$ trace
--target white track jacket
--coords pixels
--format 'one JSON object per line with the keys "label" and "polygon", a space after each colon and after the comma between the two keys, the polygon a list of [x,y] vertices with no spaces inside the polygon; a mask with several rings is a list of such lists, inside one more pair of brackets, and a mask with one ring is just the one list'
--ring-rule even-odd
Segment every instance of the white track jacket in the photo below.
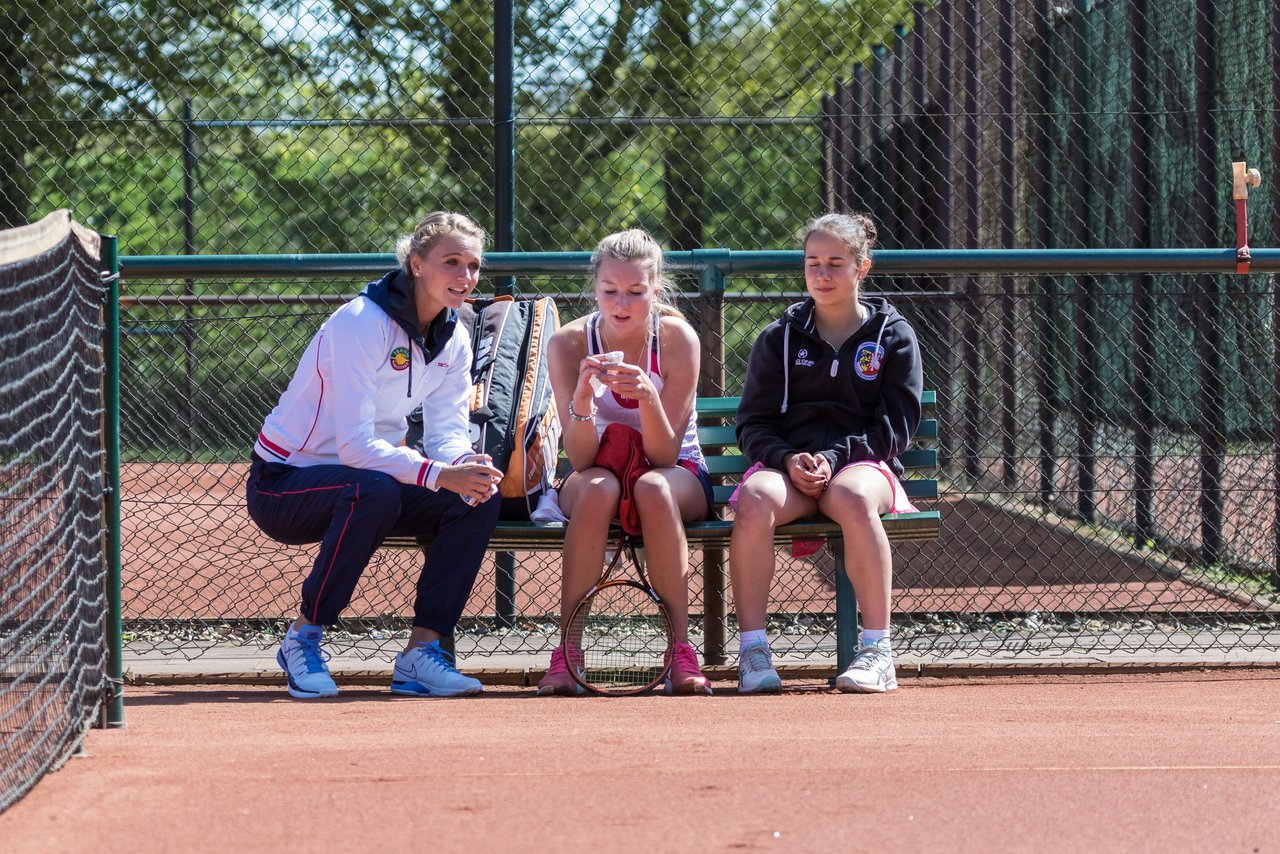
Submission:
{"label": "white track jacket", "polygon": [[[468,437],[471,349],[467,333],[451,311],[452,333],[434,357],[427,352],[422,337],[413,334],[370,297],[371,290],[395,276],[394,272],[333,313],[312,338],[285,392],[264,423],[253,448],[261,459],[300,467],[333,464],[384,472],[400,482],[435,489],[441,462],[455,463],[473,451]],[[423,407],[425,457],[403,445],[409,415],[420,403]]]}

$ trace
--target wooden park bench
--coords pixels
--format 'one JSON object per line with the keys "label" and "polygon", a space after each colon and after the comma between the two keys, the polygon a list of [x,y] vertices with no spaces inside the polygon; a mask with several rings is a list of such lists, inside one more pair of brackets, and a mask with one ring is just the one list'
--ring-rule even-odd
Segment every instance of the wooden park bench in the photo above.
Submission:
{"label": "wooden park bench", "polygon": [[[714,484],[715,512],[712,519],[685,526],[689,547],[702,549],[704,578],[703,657],[708,665],[723,664],[727,630],[725,599],[725,553],[729,544],[733,521],[725,518],[726,502],[749,463],[737,448],[734,425],[739,397],[712,397],[697,399],[700,443]],[[797,540],[826,540],[835,562],[837,642],[837,672],[842,672],[852,660],[857,639],[857,611],[853,592],[844,570],[840,527],[824,516],[813,516],[777,528],[776,543],[786,546]],[[500,520],[489,543],[489,550],[498,553],[498,611],[514,610],[514,552],[562,552],[566,525]],[[910,499],[938,498],[937,453],[932,447],[913,447],[899,458],[907,471],[903,483]],[[884,529],[891,541],[928,541],[938,538],[941,514],[936,510],[883,516]],[[934,444],[939,429],[934,414],[937,393],[927,390],[922,396],[924,414],[913,444]],[[386,539],[383,547],[425,549],[430,542],[408,537]]]}

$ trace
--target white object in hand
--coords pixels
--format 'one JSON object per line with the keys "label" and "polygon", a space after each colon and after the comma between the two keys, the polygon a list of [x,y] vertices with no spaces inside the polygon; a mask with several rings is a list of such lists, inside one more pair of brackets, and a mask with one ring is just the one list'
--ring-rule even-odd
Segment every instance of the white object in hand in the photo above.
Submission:
{"label": "white object in hand", "polygon": [[[618,364],[622,362],[624,355],[622,351],[611,351],[606,353],[600,354],[596,357],[597,361],[603,365]],[[598,376],[593,375],[590,380],[595,396],[600,397],[605,393],[606,389],[605,385],[599,380]]]}

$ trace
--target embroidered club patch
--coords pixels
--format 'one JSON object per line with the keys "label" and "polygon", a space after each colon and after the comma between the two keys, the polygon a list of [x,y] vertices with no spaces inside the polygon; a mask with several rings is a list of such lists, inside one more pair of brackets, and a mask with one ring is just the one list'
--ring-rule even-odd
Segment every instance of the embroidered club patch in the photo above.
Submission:
{"label": "embroidered club patch", "polygon": [[803,348],[798,351],[794,364],[798,366],[810,367],[814,366],[814,361],[810,359],[807,349]]}
{"label": "embroidered club patch", "polygon": [[407,348],[399,347],[392,351],[389,361],[391,366],[397,371],[402,371],[407,369],[409,365],[409,352]]}
{"label": "embroidered club patch", "polygon": [[864,342],[857,349],[854,362],[855,370],[858,377],[865,380],[874,380],[878,375],[884,355],[884,347],[871,342]]}

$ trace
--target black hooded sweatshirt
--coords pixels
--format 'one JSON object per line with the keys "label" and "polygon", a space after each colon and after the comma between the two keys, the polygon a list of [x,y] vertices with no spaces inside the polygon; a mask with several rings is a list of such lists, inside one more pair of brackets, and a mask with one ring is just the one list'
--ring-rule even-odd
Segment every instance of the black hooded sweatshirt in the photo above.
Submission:
{"label": "black hooded sweatshirt", "polygon": [[904,470],[897,459],[907,448],[921,420],[922,366],[916,335],[909,322],[883,298],[861,298],[861,304],[871,309],[870,317],[837,351],[818,334],[814,323],[812,298],[792,305],[761,333],[751,351],[736,423],[738,445],[751,460],[782,471],[784,455],[796,452],[820,453],[828,459],[833,474],[849,463],[867,460],[886,461],[900,477]]}

